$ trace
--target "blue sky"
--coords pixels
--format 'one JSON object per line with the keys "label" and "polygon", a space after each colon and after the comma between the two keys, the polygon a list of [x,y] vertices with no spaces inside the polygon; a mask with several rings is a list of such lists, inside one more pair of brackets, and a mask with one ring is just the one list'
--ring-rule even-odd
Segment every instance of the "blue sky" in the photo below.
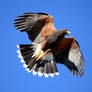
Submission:
{"label": "blue sky", "polygon": [[[92,45],[92,0],[2,0],[0,3],[0,49],[1,54],[0,57],[0,92],[47,92],[87,92],[92,91],[92,73],[91,69],[92,65],[92,58],[91,60],[92,54],[92,49],[91,51]],[[27,73],[23,68],[19,58],[17,56],[16,49],[17,51],[16,45],[22,43],[30,43],[30,42],[27,37],[26,33],[21,33],[15,29],[13,24],[16,17],[26,12],[45,12],[51,14],[53,17],[54,15],[54,22],[55,26],[57,29],[66,28],[70,30],[73,36],[77,39],[79,43],[84,56],[85,62],[85,75],[81,78],[74,77],[69,71],[67,68],[62,65],[58,65],[60,75],[53,78],[49,78],[47,79],[43,77],[33,76],[32,73]]]}

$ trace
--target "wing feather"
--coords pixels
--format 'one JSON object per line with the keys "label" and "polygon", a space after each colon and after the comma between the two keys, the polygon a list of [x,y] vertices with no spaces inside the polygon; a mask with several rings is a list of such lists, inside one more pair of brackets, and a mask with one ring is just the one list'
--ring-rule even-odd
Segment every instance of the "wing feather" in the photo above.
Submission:
{"label": "wing feather", "polygon": [[15,19],[15,23],[14,23],[16,28],[22,32],[27,32],[28,36],[31,41],[34,41],[36,39],[37,41],[35,42],[39,41],[37,40],[38,38],[37,39],[35,38],[39,35],[40,38],[44,38],[52,34],[55,29],[53,22],[53,17],[45,13],[25,13],[21,16],[18,16],[18,19]]}
{"label": "wing feather", "polygon": [[68,68],[73,74],[74,75],[81,76],[81,78],[84,74],[84,61],[83,56],[78,43],[74,37],[68,37],[70,38],[65,38],[57,45],[58,46],[54,48],[53,52],[56,62],[56,63],[60,63],[63,64],[68,67]]}

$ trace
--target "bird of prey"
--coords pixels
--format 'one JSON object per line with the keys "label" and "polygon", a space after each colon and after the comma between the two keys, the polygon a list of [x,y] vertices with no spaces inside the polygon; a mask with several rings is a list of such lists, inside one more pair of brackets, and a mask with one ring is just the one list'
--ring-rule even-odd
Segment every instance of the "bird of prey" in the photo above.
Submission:
{"label": "bird of prey", "polygon": [[67,37],[67,38],[64,36],[70,34],[70,31],[66,29],[55,30],[57,29],[54,27],[53,18],[51,15],[44,13],[25,13],[21,16],[18,16],[17,20],[16,18],[14,24],[18,31],[19,30],[21,32],[26,32],[28,35],[29,40],[33,43],[29,44],[20,44],[16,46],[20,49],[16,52],[20,55],[17,56],[20,57],[22,62],[24,63],[23,65],[28,72],[33,72],[33,76],[34,75],[38,74],[38,76],[42,76],[43,75],[46,77],[50,76],[52,77],[55,75],[59,75],[59,74],[56,63],[57,64],[64,64],[72,73],[74,75],[82,77],[84,74],[84,61],[83,56],[78,43],[76,39],[72,36],[73,37]]}

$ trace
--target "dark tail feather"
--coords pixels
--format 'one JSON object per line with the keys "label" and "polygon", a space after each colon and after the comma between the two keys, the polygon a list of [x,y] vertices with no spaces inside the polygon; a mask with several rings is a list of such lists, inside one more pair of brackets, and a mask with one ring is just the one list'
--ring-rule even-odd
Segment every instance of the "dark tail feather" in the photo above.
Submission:
{"label": "dark tail feather", "polygon": [[51,74],[55,73],[53,72],[53,68],[50,61],[49,63],[48,61],[48,67],[49,73],[53,73]]}
{"label": "dark tail feather", "polygon": [[55,62],[51,62],[53,71],[57,76],[58,74],[58,70]]}
{"label": "dark tail feather", "polygon": [[43,60],[43,63],[40,59],[37,64],[36,62],[36,66],[34,67],[34,71],[37,72],[38,72],[38,76],[42,76],[44,72],[44,68],[45,62]]}
{"label": "dark tail feather", "polygon": [[55,61],[51,62],[53,61],[49,62],[47,62],[44,67],[44,73],[45,77],[49,77],[47,76],[51,75],[49,76],[54,77],[54,74],[58,75],[59,74],[57,68]]}
{"label": "dark tail feather", "polygon": [[33,56],[35,51],[37,47],[37,46],[33,44],[29,44],[25,45],[21,44],[22,45],[18,45],[19,50],[16,52],[19,54],[18,57],[21,58],[21,62],[25,63],[24,64],[23,66],[25,67],[28,72],[29,72],[33,71],[33,75],[36,75],[38,73],[39,76],[42,76],[44,73],[45,77],[48,77],[50,75],[52,77],[54,77],[54,74],[58,75],[59,74],[57,68],[55,61],[51,61],[41,60],[36,60]]}
{"label": "dark tail feather", "polygon": [[25,67],[28,72],[29,70],[29,72],[33,70],[34,65],[36,64],[36,60],[33,58],[32,57],[33,54],[35,50],[34,47],[34,45],[32,44],[28,45],[30,44],[26,45],[25,45],[22,44],[17,46],[20,50],[17,51],[18,55],[19,53],[18,57],[21,58],[21,62],[25,63],[24,64],[23,66]]}
{"label": "dark tail feather", "polygon": [[[42,61],[39,61],[38,63],[37,62],[33,70],[34,70],[34,74],[37,74],[38,73],[38,76],[42,76],[44,74],[45,77],[48,77],[50,75],[51,77],[54,77],[54,74],[58,75],[59,73],[58,73],[58,70],[57,70],[56,63],[53,61],[53,63],[52,62],[44,61],[43,62]],[[40,63],[41,62],[41,63]]]}

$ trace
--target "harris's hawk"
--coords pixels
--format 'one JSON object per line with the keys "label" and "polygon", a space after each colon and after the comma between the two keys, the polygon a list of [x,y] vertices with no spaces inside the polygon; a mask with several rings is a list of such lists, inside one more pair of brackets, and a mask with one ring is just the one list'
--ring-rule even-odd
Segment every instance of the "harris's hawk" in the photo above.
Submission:
{"label": "harris's hawk", "polygon": [[17,51],[19,55],[17,55],[21,58],[21,62],[25,63],[23,65],[28,72],[30,72],[32,71],[34,75],[38,74],[40,76],[45,75],[45,77],[51,76],[52,78],[55,75],[59,75],[59,74],[56,63],[57,64],[64,64],[73,74],[74,75],[81,76],[81,78],[84,74],[84,60],[81,52],[80,49],[79,45],[77,41],[74,37],[69,37],[67,38],[64,36],[71,33],[66,29],[56,30],[53,23],[53,17],[45,13],[25,13],[21,16],[17,16],[19,17],[15,20],[15,27],[22,32],[27,32],[29,38],[32,42],[32,44],[21,44],[17,46],[20,49]]}

